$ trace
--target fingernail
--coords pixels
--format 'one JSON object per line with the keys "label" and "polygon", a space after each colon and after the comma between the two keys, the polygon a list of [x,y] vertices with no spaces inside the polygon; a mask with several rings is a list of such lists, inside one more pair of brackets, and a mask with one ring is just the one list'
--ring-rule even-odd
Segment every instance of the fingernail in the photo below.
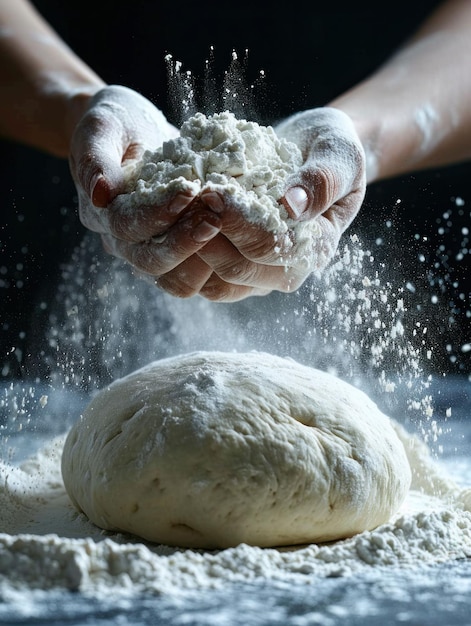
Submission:
{"label": "fingernail", "polygon": [[221,197],[218,193],[212,192],[208,192],[203,194],[202,194],[201,198],[207,206],[209,206],[215,213],[219,213],[223,212],[224,208],[224,203]]}
{"label": "fingernail", "polygon": [[109,203],[109,189],[105,179],[102,173],[98,173],[92,178],[90,188],[91,189],[90,196],[92,201],[94,205],[100,208],[106,208]]}
{"label": "fingernail", "polygon": [[192,237],[197,243],[201,243],[207,241],[213,237],[219,232],[219,228],[205,221],[201,221],[193,230],[192,233]]}
{"label": "fingernail", "polygon": [[185,195],[179,194],[172,199],[168,206],[168,212],[173,215],[177,215],[189,205],[193,201],[194,197]]}
{"label": "fingernail", "polygon": [[287,190],[284,196],[283,203],[290,217],[297,220],[306,210],[308,203],[308,195],[303,187],[295,186],[297,187],[292,187]]}
{"label": "fingernail", "polygon": [[90,179],[89,187],[90,189],[90,194],[92,194],[95,187],[97,183],[100,178],[103,178],[103,174],[100,172],[96,172]]}

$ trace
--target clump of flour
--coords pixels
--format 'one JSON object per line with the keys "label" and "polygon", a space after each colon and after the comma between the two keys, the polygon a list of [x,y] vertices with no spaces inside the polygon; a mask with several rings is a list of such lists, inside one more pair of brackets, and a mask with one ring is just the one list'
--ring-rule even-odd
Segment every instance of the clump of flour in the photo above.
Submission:
{"label": "clump of flour", "polygon": [[[157,206],[169,201],[176,193],[187,193],[195,196],[205,191],[217,191],[242,213],[247,220],[260,225],[272,232],[286,232],[287,228],[298,229],[302,227],[290,219],[280,199],[284,194],[287,177],[303,164],[301,152],[295,144],[279,138],[271,126],[262,126],[255,122],[237,118],[229,110],[208,116],[198,112],[183,123],[178,137],[165,142],[153,152],[147,151],[131,176],[128,193],[121,197],[119,201],[132,208],[152,205]],[[311,229],[317,231],[312,224]]]}

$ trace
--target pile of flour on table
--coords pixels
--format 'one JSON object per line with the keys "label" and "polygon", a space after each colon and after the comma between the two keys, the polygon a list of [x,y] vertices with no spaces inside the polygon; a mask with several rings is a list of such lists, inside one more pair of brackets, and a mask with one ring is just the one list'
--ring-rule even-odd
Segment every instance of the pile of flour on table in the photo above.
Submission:
{"label": "pile of flour on table", "polygon": [[374,530],[363,532],[351,538],[327,544],[314,544],[293,549],[264,549],[243,544],[236,547],[217,551],[172,548],[143,542],[130,536],[101,531],[76,510],[68,498],[61,477],[60,463],[64,439],[61,435],[20,465],[0,464],[0,593],[8,595],[33,589],[63,589],[76,590],[98,597],[108,594],[152,593],[159,594],[185,594],[192,590],[217,589],[233,582],[281,581],[308,585],[329,576],[348,576],[385,568],[415,568],[471,557],[471,490],[458,487],[442,467],[435,462],[422,443],[398,426],[398,433],[404,443],[414,477],[408,499],[395,517]]}
{"label": "pile of flour on table", "polygon": [[280,200],[286,189],[286,179],[302,165],[303,160],[299,148],[293,143],[278,137],[271,126],[262,126],[255,122],[237,118],[229,110],[209,116],[199,112],[183,123],[178,137],[167,141],[155,151],[147,151],[129,172],[128,192],[117,197],[118,205],[127,207],[130,211],[147,206],[158,206],[164,204],[178,193],[198,194],[204,191],[220,192],[230,204],[243,213],[246,220],[259,225],[274,235],[274,244],[290,230],[297,244],[297,254],[308,257],[314,239],[319,238],[320,230],[316,221],[298,222],[291,219]]}

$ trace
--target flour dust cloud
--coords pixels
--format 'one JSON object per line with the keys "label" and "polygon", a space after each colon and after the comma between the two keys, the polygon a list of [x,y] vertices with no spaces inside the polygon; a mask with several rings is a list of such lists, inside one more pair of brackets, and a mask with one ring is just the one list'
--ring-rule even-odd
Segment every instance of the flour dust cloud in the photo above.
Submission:
{"label": "flour dust cloud", "polygon": [[[298,291],[288,294],[276,293],[231,304],[213,303],[197,297],[187,300],[176,299],[135,277],[128,265],[105,254],[97,237],[88,232],[63,268],[55,299],[47,303],[48,329],[44,337],[37,337],[27,365],[32,380],[8,383],[1,391],[0,536],[0,594],[19,607],[30,590],[68,589],[103,598],[110,594],[185,594],[192,590],[216,589],[233,582],[273,581],[310,585],[328,577],[350,577],[362,572],[417,568],[471,557],[471,467],[453,474],[453,463],[443,457],[443,439],[451,425],[455,407],[450,405],[438,420],[432,390],[434,361],[440,349],[424,301],[429,299],[437,319],[471,318],[467,294],[450,304],[444,284],[452,274],[452,259],[438,250],[436,259],[418,258],[421,276],[402,275],[398,264],[386,263],[388,245],[395,235],[389,223],[375,239],[366,241],[354,224],[344,236],[332,264],[321,274],[313,273]],[[245,545],[219,551],[183,550],[139,542],[130,536],[101,531],[73,509],[64,488],[59,467],[66,431],[78,417],[86,400],[98,389],[152,361],[197,350],[241,351],[261,350],[319,368],[361,387],[376,400],[385,414],[394,415],[413,473],[413,485],[402,509],[388,522],[373,530],[333,544],[305,546],[295,550],[262,549]],[[221,89],[213,74],[209,57],[202,88],[181,64],[168,57],[172,98],[177,103],[180,123],[202,108],[207,114],[228,108],[238,116],[256,119],[254,93],[259,83],[243,83],[244,65],[235,54]],[[471,353],[469,338],[448,350],[449,361],[458,361]],[[462,230],[459,254],[465,262],[469,257],[469,231]],[[469,219],[469,209],[463,199],[455,207],[461,218]],[[452,229],[451,218],[444,216],[437,228]],[[20,447],[32,445],[31,454],[22,455]],[[263,88],[263,71],[258,80]]]}
{"label": "flour dust cloud", "polygon": [[237,118],[258,121],[260,117],[260,110],[265,105],[266,95],[266,78],[264,70],[260,70],[252,82],[248,82],[247,77],[249,73],[249,54],[246,49],[241,60],[239,52],[233,51],[228,68],[224,71],[221,77],[217,72],[214,65],[214,48],[210,46],[209,55],[206,61],[202,78],[191,70],[186,68],[182,62],[177,60],[170,54],[165,59],[167,67],[169,100],[170,109],[176,113],[175,123],[179,126],[190,117],[199,112],[209,115],[228,110],[234,114]]}

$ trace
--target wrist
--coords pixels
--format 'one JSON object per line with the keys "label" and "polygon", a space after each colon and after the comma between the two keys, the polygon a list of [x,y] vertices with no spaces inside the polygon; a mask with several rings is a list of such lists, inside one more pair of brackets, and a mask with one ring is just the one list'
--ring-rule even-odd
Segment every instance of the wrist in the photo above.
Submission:
{"label": "wrist", "polygon": [[[86,109],[91,98],[102,87],[102,83],[92,82],[75,86],[54,84],[42,76],[38,76],[35,81],[16,85],[6,90],[5,98],[0,102],[0,136],[22,143],[61,158],[68,158],[71,138],[76,125]],[[17,102],[16,106],[12,106],[11,102]]]}
{"label": "wrist", "polygon": [[106,86],[103,82],[80,87],[66,95],[65,95],[63,104],[65,108],[65,111],[63,119],[64,123],[63,138],[64,139],[60,156],[67,157],[70,152],[70,148],[72,137],[77,125],[87,111],[94,96]]}
{"label": "wrist", "polygon": [[383,161],[380,147],[382,144],[381,138],[384,132],[381,126],[377,126],[371,122],[369,116],[360,116],[353,112],[348,110],[348,107],[345,108],[335,103],[328,105],[345,113],[350,119],[360,142],[363,147],[365,158],[365,171],[367,184],[382,177],[381,166]]}

